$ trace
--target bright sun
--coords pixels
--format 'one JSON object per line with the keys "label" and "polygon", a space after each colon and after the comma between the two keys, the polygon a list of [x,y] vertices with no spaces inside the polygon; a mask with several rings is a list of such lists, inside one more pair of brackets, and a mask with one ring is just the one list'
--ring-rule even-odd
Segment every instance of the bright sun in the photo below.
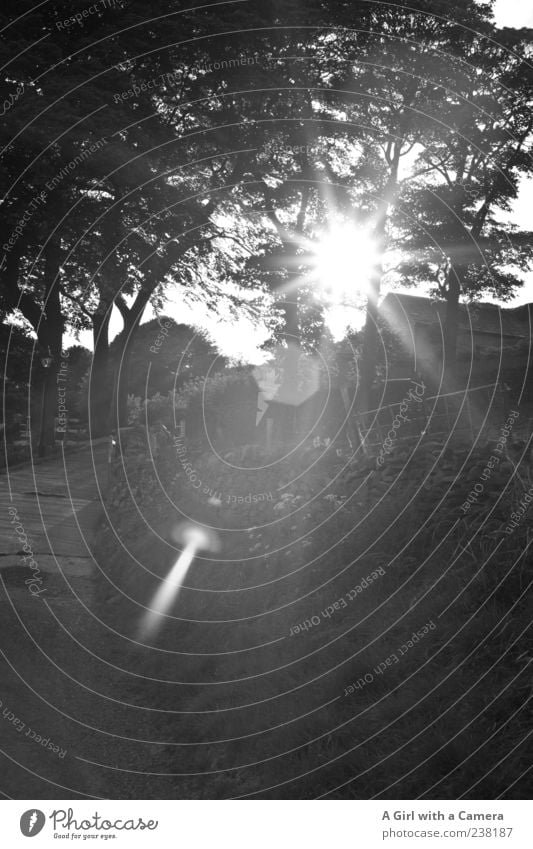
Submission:
{"label": "bright sun", "polygon": [[320,287],[337,302],[366,294],[369,282],[377,261],[376,247],[371,237],[363,230],[358,230],[347,224],[333,227],[322,235],[314,248],[316,280]]}

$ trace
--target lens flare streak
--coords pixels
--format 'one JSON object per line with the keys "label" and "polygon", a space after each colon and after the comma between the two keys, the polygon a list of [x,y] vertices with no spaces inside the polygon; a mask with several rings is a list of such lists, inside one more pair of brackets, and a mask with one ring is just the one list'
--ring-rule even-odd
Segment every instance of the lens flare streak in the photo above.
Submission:
{"label": "lens flare streak", "polygon": [[164,618],[173,604],[177,601],[187,573],[199,550],[216,549],[215,541],[211,539],[209,534],[200,527],[189,527],[179,528],[175,536],[181,541],[185,542],[185,547],[169,572],[154,595],[149,608],[143,618],[137,639],[143,641],[153,636],[164,622]]}

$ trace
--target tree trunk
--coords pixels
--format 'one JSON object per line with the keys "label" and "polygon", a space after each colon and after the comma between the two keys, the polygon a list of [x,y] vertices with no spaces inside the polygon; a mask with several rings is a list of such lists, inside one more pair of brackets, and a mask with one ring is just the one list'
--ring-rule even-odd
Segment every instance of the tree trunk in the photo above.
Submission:
{"label": "tree trunk", "polygon": [[[62,253],[58,243],[50,240],[44,250],[45,268],[44,272],[45,294],[45,302],[40,320],[35,328],[40,348],[39,356],[51,356],[52,360],[51,365],[47,368],[43,382],[44,408],[42,422],[39,416],[39,445],[41,454],[46,454],[54,446],[55,438],[54,420],[59,413],[59,403],[57,377],[62,358],[63,317],[61,307],[59,283],[59,275]],[[34,420],[33,430],[35,434],[36,429]]]}
{"label": "tree trunk", "polygon": [[58,406],[57,378],[58,368],[54,357],[54,362],[44,373],[42,383],[42,394],[40,400],[40,410],[33,409],[32,430],[33,442],[38,441],[38,456],[46,456],[55,445],[55,418],[59,413]]}
{"label": "tree trunk", "polygon": [[114,430],[128,425],[128,398],[130,363],[136,329],[137,321],[128,320],[122,332],[124,341],[117,353],[117,360],[114,368],[113,389],[113,398],[110,415],[110,429]]}
{"label": "tree trunk", "polygon": [[359,368],[359,383],[357,389],[356,408],[359,413],[371,408],[372,390],[376,371],[379,333],[378,328],[378,307],[383,271],[383,255],[385,248],[387,225],[390,210],[396,202],[398,193],[398,174],[402,145],[402,140],[397,140],[391,149],[389,162],[390,171],[377,214],[377,218],[372,236],[375,245],[376,261],[371,278],[368,283],[369,292],[367,302],[363,347]]}
{"label": "tree trunk", "polygon": [[38,358],[51,356],[52,362],[43,381],[44,405],[32,409],[32,441],[39,440],[43,454],[54,444],[54,419],[58,411],[57,374],[62,354],[62,341],[64,325],[59,288],[59,274],[63,253],[60,246],[59,236],[47,241],[46,246],[43,250],[44,268],[44,290],[45,296],[43,305],[25,290],[20,284],[19,279],[21,275],[20,267],[22,256],[27,245],[21,240],[9,254],[2,270],[2,285],[7,304],[11,310],[20,310],[35,331],[39,345],[37,353]]}
{"label": "tree trunk", "polygon": [[109,346],[109,326],[115,300],[120,291],[121,270],[117,254],[117,247],[120,243],[122,232],[122,221],[121,202],[115,198],[115,202],[108,211],[102,223],[102,250],[105,258],[98,276],[99,304],[93,316],[93,361],[89,386],[89,419],[92,436],[102,436],[109,433],[110,411],[113,398],[113,378],[110,365]]}
{"label": "tree trunk", "polygon": [[128,308],[123,298],[119,296],[116,304],[121,313],[124,322],[124,326],[118,341],[123,343],[117,353],[117,359],[114,370],[113,387],[113,397],[109,421],[110,429],[115,429],[126,426],[128,422],[128,409],[127,405],[129,385],[129,379],[131,355],[136,332],[151,296],[155,288],[155,285],[139,291],[132,306]]}
{"label": "tree trunk", "polygon": [[359,413],[371,409],[372,397],[372,390],[375,377],[378,353],[379,332],[378,328],[379,308],[379,300],[383,273],[382,254],[385,237],[386,223],[386,213],[383,213],[374,231],[373,236],[376,246],[377,257],[371,278],[368,282],[368,294],[362,353],[359,366],[359,376],[356,401],[356,408]]}
{"label": "tree trunk", "polygon": [[112,413],[113,419],[113,423],[116,428],[128,426],[128,396],[130,367],[131,353],[133,345],[134,330],[126,341],[121,354],[120,363],[116,370],[114,385],[114,400]]}
{"label": "tree trunk", "polygon": [[453,266],[449,272],[446,290],[446,314],[443,334],[444,338],[443,353],[443,367],[445,391],[453,391],[457,381],[457,346],[459,325],[461,284],[464,269],[459,266]]}
{"label": "tree trunk", "polygon": [[382,269],[378,268],[369,284],[369,291],[367,303],[363,345],[359,368],[359,377],[357,389],[356,408],[359,413],[370,409],[372,401],[372,391],[375,375],[378,352],[378,317],[379,313],[378,306],[381,285]]}
{"label": "tree trunk", "polygon": [[276,395],[276,414],[273,426],[274,441],[278,441],[284,444],[290,443],[294,436],[296,423],[297,396],[298,382],[298,371],[301,354],[297,296],[295,292],[293,301],[286,301],[284,305],[285,315],[285,327],[282,335],[287,345],[283,359],[281,384]]}
{"label": "tree trunk", "polygon": [[94,351],[89,384],[89,412],[90,432],[93,437],[104,436],[108,431],[108,423],[111,398],[109,359],[109,341],[108,336],[112,305],[104,303],[100,305],[93,318],[93,343]]}

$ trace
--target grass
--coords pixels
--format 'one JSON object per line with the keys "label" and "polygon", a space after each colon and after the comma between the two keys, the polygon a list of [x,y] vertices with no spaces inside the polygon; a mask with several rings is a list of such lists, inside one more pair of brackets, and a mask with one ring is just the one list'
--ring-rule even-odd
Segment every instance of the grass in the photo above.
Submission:
{"label": "grass", "polygon": [[[154,738],[183,743],[158,750],[157,772],[201,774],[168,779],[177,798],[315,798],[326,794],[330,798],[524,798],[526,788],[527,708],[531,685],[528,593],[531,569],[527,520],[509,536],[502,530],[521,492],[521,484],[488,486],[475,518],[460,509],[490,446],[482,446],[459,476],[459,457],[430,442],[419,454],[396,453],[381,476],[362,462],[312,448],[260,472],[234,469],[243,459],[232,455],[216,462],[208,455],[193,456],[198,475],[222,492],[272,492],[275,500],[239,507],[209,504],[167,456],[159,459],[162,487],[149,464],[137,455],[125,459],[135,499],[121,480],[110,494],[110,520],[102,531],[100,560],[113,588],[102,578],[99,590],[100,616],[117,630],[132,637],[143,609],[177,555],[169,536],[173,524],[186,516],[220,528],[221,554],[195,562],[169,619],[150,648],[130,648],[121,661],[149,679],[129,683],[131,697],[161,712],[152,715],[148,731]],[[378,567],[386,573],[328,617],[322,613]],[[437,625],[380,674],[373,673],[431,619]],[[289,637],[292,627],[314,616],[320,621],[307,631]],[[345,688],[365,675],[373,680],[346,696]],[[250,456],[248,466],[260,465]]]}

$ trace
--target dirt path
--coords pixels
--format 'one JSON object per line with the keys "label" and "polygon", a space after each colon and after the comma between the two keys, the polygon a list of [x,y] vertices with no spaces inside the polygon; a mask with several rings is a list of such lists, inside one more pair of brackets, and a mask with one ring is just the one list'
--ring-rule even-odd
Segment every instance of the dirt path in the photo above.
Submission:
{"label": "dirt path", "polygon": [[100,509],[99,485],[105,485],[106,465],[106,445],[101,444],[91,449],[15,470],[0,477],[0,662],[2,670],[0,689],[0,756],[3,768],[0,789],[6,796],[14,798],[73,798],[100,795],[98,783],[76,756],[95,749],[95,698],[87,688],[97,671],[91,667],[91,655],[82,647],[91,643],[96,624],[91,611],[98,567],[91,554],[94,524]]}

